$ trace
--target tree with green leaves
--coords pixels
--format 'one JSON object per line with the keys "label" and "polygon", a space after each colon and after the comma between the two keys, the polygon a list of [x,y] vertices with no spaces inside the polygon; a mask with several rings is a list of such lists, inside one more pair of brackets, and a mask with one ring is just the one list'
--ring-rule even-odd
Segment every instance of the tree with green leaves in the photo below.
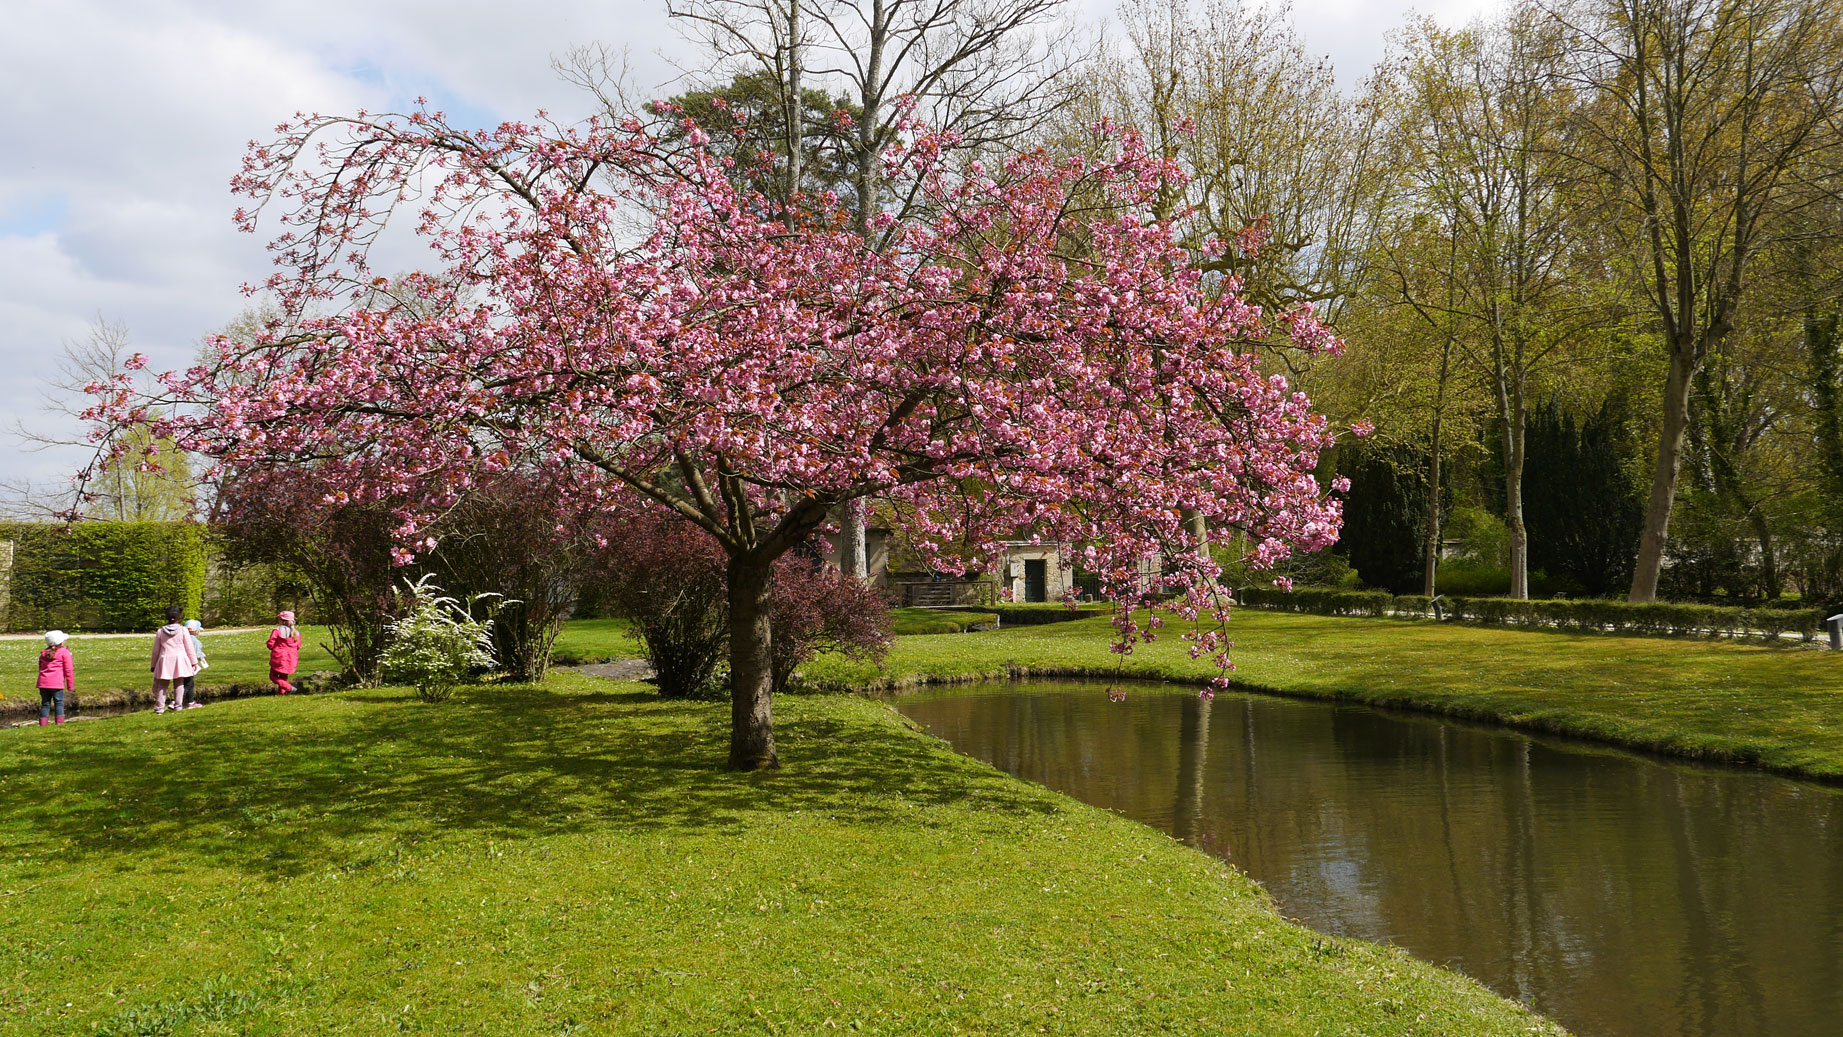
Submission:
{"label": "tree with green leaves", "polygon": [[1412,173],[1396,204],[1421,216],[1432,234],[1445,236],[1448,253],[1442,276],[1427,278],[1419,292],[1403,277],[1399,288],[1430,322],[1455,321],[1452,342],[1490,394],[1502,442],[1504,518],[1509,531],[1510,595],[1529,597],[1528,531],[1525,516],[1524,472],[1528,458],[1527,422],[1536,381],[1569,359],[1569,344],[1606,314],[1584,287],[1580,240],[1570,232],[1572,170],[1559,151],[1559,138],[1573,102],[1571,90],[1553,79],[1559,38],[1537,9],[1522,3],[1497,20],[1454,32],[1423,19],[1408,37],[1401,75],[1410,115],[1403,122]]}
{"label": "tree with green leaves", "polygon": [[1567,34],[1567,75],[1583,98],[1571,125],[1570,157],[1596,189],[1595,208],[1628,260],[1624,272],[1653,319],[1666,359],[1658,442],[1630,600],[1655,599],[1700,373],[1738,327],[1744,300],[1760,269],[1760,258],[1777,242],[1796,232],[1800,213],[1825,193],[1811,182],[1834,171],[1843,140],[1836,130],[1843,103],[1843,31],[1834,5],[1820,0],[1580,0],[1558,4],[1553,12]]}

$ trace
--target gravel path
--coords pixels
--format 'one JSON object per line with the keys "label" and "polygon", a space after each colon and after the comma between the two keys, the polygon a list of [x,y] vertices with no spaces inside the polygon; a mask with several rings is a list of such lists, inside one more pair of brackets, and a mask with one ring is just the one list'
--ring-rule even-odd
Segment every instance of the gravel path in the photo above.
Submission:
{"label": "gravel path", "polygon": [[574,671],[585,675],[623,681],[641,681],[653,677],[653,670],[644,659],[626,659],[612,662],[560,668]]}

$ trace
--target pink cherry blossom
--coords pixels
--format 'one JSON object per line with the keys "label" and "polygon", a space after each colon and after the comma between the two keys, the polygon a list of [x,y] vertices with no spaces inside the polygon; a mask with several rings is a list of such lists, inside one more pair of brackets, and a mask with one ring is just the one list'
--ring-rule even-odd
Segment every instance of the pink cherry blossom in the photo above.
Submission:
{"label": "pink cherry blossom", "polygon": [[[916,199],[909,217],[880,214],[867,241],[834,197],[806,198],[794,213],[735,184],[700,130],[662,106],[658,125],[515,123],[469,133],[424,109],[405,116],[296,116],[270,144],[252,144],[234,181],[241,228],[273,223],[274,275],[248,289],[278,306],[279,316],[253,339],[213,339],[206,364],[162,376],[152,399],[123,381],[99,386],[91,416],[105,430],[141,421],[213,462],[219,480],[254,471],[310,472],[316,498],[384,502],[397,510],[400,560],[419,548],[423,527],[483,475],[516,466],[545,468],[576,502],[611,509],[641,500],[706,530],[730,557],[735,691],[732,765],[772,765],[765,607],[774,560],[821,530],[836,507],[866,497],[884,502],[942,569],[959,570],[1020,535],[1069,546],[1117,606],[1115,650],[1125,656],[1166,622],[1149,604],[1172,593],[1185,636],[1229,671],[1218,564],[1194,542],[1190,517],[1202,516],[1212,537],[1248,544],[1257,569],[1335,540],[1341,505],[1311,474],[1333,434],[1302,393],[1264,369],[1252,343],[1313,352],[1340,347],[1307,306],[1267,315],[1203,273],[1181,245],[1187,228],[1152,215],[1180,172],[1133,136],[1103,129],[1117,153],[1099,163],[1034,151],[975,168],[953,137],[912,124],[885,157],[890,197]],[[371,248],[389,224],[405,223],[428,243],[426,268],[387,280],[370,266]],[[1248,251],[1265,235],[1258,226],[1235,240]]]}

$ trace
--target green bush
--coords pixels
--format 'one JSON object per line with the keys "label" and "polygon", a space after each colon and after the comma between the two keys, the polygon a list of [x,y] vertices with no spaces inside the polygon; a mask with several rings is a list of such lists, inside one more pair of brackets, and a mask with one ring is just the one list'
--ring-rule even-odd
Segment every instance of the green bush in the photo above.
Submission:
{"label": "green bush", "polygon": [[81,522],[73,525],[16,523],[0,525],[0,538],[14,541],[15,549],[5,627],[18,630],[60,627],[69,630],[116,631],[150,630],[161,625],[165,608],[178,604],[190,617],[199,615],[205,581],[204,527],[189,523]]}
{"label": "green bush", "polygon": [[1468,597],[1507,594],[1510,587],[1510,575],[1507,566],[1466,558],[1456,558],[1440,562],[1436,581],[1439,589],[1446,594]]}
{"label": "green bush", "polygon": [[1461,557],[1452,560],[1469,562],[1482,569],[1505,569],[1508,563],[1510,536],[1508,528],[1503,519],[1483,508],[1462,506],[1453,509],[1442,532],[1446,538],[1461,540]]}
{"label": "green bush", "polygon": [[482,598],[500,598],[496,595],[477,595],[465,605],[450,596],[445,596],[428,574],[406,586],[406,596],[412,604],[405,615],[388,624],[389,641],[380,660],[385,679],[411,684],[424,702],[441,702],[450,698],[456,685],[475,671],[492,669],[498,665],[491,633],[492,615],[483,620],[475,620],[468,609]]}

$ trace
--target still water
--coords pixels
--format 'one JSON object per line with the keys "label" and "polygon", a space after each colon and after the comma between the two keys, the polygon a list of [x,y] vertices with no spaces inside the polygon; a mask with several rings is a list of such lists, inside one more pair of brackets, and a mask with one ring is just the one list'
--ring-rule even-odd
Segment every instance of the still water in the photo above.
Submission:
{"label": "still water", "polygon": [[1158,827],[1236,865],[1268,888],[1284,913],[1320,931],[1396,944],[1425,960],[1453,967],[1587,1035],[1843,1035],[1843,793],[1754,773],[1671,763],[1569,743],[1351,706],[1237,695],[1206,702],[1179,688],[1128,685],[1125,702],[1111,703],[1100,684],[977,685],[900,697],[896,707],[959,750],[1011,773]]}

